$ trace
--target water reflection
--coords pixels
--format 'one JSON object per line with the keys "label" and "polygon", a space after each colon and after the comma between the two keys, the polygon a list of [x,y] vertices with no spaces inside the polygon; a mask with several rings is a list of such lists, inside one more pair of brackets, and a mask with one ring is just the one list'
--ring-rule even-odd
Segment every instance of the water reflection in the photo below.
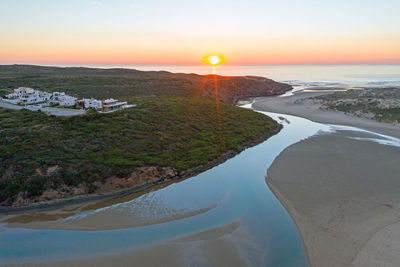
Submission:
{"label": "water reflection", "polygon": [[[296,228],[286,211],[266,186],[264,177],[268,168],[277,155],[286,147],[321,131],[330,131],[330,127],[292,116],[270,113],[265,113],[277,120],[282,117],[282,122],[285,126],[281,132],[259,145],[248,149],[228,161],[193,178],[169,185],[156,191],[151,191],[130,200],[94,209],[80,210],[77,214],[49,222],[36,222],[35,228],[48,224],[46,229],[32,229],[12,228],[8,225],[3,226],[0,242],[0,263],[17,262],[90,257],[127,251],[153,244],[175,239],[228,225],[234,222],[240,225],[229,237],[249,263],[256,265],[283,266],[308,266],[302,243]],[[89,231],[63,230],[49,230],[48,228],[59,228],[70,229],[77,226]],[[110,229],[113,228],[126,228],[100,231],[96,229]]]}

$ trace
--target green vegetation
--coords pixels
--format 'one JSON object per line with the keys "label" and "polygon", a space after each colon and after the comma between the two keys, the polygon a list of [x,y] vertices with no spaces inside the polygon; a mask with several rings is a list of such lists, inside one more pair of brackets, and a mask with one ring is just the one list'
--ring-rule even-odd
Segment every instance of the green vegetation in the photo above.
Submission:
{"label": "green vegetation", "polygon": [[332,94],[324,95],[315,98],[322,103],[325,108],[344,112],[358,116],[385,122],[394,123],[400,123],[400,88],[368,88],[361,90],[350,90],[343,92],[336,92]]}
{"label": "green vegetation", "polygon": [[[132,171],[141,166],[169,166],[181,171],[204,164],[230,150],[240,151],[246,146],[278,130],[278,124],[268,117],[258,113],[231,105],[205,98],[163,97],[156,97],[130,99],[130,103],[138,103],[138,107],[108,114],[100,114],[91,110],[86,116],[64,117],[47,116],[43,113],[24,110],[16,110],[0,109],[0,202],[12,202],[20,192],[27,192],[28,196],[39,196],[45,189],[56,188],[63,184],[75,186],[83,182],[90,186],[96,181],[103,181],[110,176],[128,177]],[[49,173],[52,166],[55,171]]]}
{"label": "green vegetation", "polygon": [[135,171],[140,172],[147,167],[155,166],[160,171],[172,168],[176,171],[181,172],[200,166],[220,157],[227,151],[240,151],[246,146],[278,130],[278,125],[266,116],[230,105],[242,98],[280,94],[291,89],[291,86],[260,77],[225,77],[213,75],[177,74],[161,71],[144,72],[136,70],[122,69],[62,68],[22,65],[2,65],[0,69],[0,95],[8,94],[16,87],[29,87],[49,92],[64,91],[68,94],[78,97],[105,99],[111,97],[137,104],[136,108],[109,114],[100,114],[90,110],[87,115],[67,118],[50,116],[37,112],[0,109],[0,202],[7,205],[19,200],[18,195],[24,200],[31,200],[47,189],[64,190],[64,185],[68,185],[68,190],[83,184],[92,192],[96,190],[96,185],[111,177],[127,178]]}
{"label": "green vegetation", "polygon": [[126,100],[133,97],[154,96],[182,96],[189,97],[206,96],[215,98],[215,83],[218,87],[218,99],[228,103],[234,103],[241,98],[280,94],[291,89],[291,86],[260,77],[225,77],[212,75],[204,76],[193,74],[178,74],[162,71],[142,71],[127,69],[104,69],[82,68],[65,68],[19,65],[0,66],[0,88],[7,89],[11,92],[16,87],[28,87],[49,92],[62,91],[77,97],[94,98],[102,99],[112,97]]}
{"label": "green vegetation", "polygon": [[0,97],[4,97],[6,94],[10,93],[10,90],[6,89],[3,88],[2,90],[0,87]]}

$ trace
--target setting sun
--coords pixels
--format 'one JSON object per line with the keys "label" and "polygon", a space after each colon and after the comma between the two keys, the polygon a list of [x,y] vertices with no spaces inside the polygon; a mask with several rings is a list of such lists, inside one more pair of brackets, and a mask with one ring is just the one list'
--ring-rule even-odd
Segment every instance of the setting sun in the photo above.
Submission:
{"label": "setting sun", "polygon": [[203,62],[207,64],[209,64],[213,66],[217,66],[217,65],[225,63],[225,57],[219,54],[213,54],[211,55],[207,55],[203,58]]}
{"label": "setting sun", "polygon": [[218,65],[220,62],[220,58],[217,56],[213,56],[209,58],[209,60],[210,64],[214,65]]}

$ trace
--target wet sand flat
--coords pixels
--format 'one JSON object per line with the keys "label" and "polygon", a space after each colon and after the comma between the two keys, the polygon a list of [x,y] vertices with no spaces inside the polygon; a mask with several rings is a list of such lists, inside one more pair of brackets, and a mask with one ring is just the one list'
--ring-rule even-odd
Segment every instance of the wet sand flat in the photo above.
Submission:
{"label": "wet sand flat", "polygon": [[[52,266],[93,266],[97,267],[108,266],[206,266],[249,266],[249,263],[242,259],[241,254],[245,253],[235,244],[234,240],[238,238],[243,238],[248,239],[245,232],[240,226],[240,222],[235,221],[226,225],[209,230],[184,237],[179,239],[124,253],[108,255],[92,258],[61,261],[30,263],[23,264],[22,266],[39,266],[43,267]],[[8,266],[21,266],[16,264],[5,265]]]}
{"label": "wet sand flat", "polygon": [[[284,150],[276,159],[268,171],[267,184],[287,209],[297,225],[305,246],[311,266],[400,266],[400,148],[352,138],[357,137],[369,138],[367,133],[341,131],[330,135],[316,136],[293,145]],[[361,118],[334,111],[323,110],[311,97],[332,93],[325,91],[321,92],[299,92],[289,97],[269,97],[257,98],[252,107],[261,110],[289,114],[306,118],[316,122],[352,126],[395,137],[400,139],[400,128],[394,125]]]}
{"label": "wet sand flat", "polygon": [[384,145],[368,141],[351,139],[357,136],[356,132],[340,131],[334,134],[315,136],[288,147],[276,159],[268,170],[267,183],[292,216],[297,225],[305,245],[311,266],[400,266],[400,261],[400,179],[400,147]]}

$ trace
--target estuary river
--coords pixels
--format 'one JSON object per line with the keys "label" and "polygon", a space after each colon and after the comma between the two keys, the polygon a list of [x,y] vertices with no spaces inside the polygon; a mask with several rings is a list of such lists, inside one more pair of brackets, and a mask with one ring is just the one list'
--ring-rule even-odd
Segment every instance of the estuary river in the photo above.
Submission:
{"label": "estuary river", "polygon": [[[314,122],[294,116],[263,112],[284,125],[281,132],[258,145],[248,149],[224,163],[194,177],[120,198],[62,210],[20,215],[20,219],[5,221],[0,225],[0,264],[15,263],[35,263],[86,259],[110,255],[118,255],[161,244],[179,243],[186,258],[185,264],[193,265],[200,264],[202,256],[193,251],[195,242],[206,242],[214,238],[221,238],[233,245],[246,265],[263,266],[308,266],[307,259],[301,238],[294,223],[285,209],[269,189],[265,182],[267,170],[276,157],[288,146],[316,134],[327,134],[334,131],[334,127]],[[57,219],[59,213],[64,214]]]}

